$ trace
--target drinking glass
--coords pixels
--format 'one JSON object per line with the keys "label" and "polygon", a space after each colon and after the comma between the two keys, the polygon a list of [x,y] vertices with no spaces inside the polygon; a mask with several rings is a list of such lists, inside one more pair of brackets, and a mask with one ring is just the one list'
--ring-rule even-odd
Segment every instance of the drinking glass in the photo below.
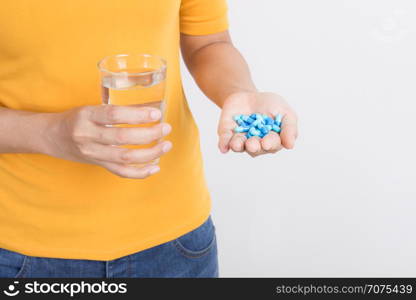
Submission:
{"label": "drinking glass", "polygon": [[[123,105],[135,107],[154,107],[160,109],[162,113],[162,117],[159,121],[142,124],[125,124],[105,125],[109,127],[148,127],[156,125],[164,120],[165,106],[166,106],[165,99],[166,73],[167,67],[164,59],[154,55],[146,54],[120,54],[106,57],[98,62],[98,66],[101,75],[102,103],[105,105]],[[122,147],[133,149],[140,149],[154,147],[160,140],[148,144],[144,145],[122,145]],[[159,158],[146,164],[155,164],[159,162]],[[142,164],[131,164],[138,167],[145,166]]]}

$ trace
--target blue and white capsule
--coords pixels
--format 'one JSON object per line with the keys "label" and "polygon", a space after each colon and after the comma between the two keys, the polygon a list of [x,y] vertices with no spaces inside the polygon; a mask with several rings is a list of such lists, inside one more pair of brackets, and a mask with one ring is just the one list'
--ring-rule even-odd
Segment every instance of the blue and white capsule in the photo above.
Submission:
{"label": "blue and white capsule", "polygon": [[264,125],[261,129],[260,127],[260,133],[261,131],[262,135],[264,135],[268,134],[269,131]]}
{"label": "blue and white capsule", "polygon": [[277,114],[275,118],[275,121],[276,125],[280,127],[281,125],[283,116],[281,114]]}
{"label": "blue and white capsule", "polygon": [[262,133],[254,127],[251,127],[249,131],[250,134],[254,136],[258,136]]}
{"label": "blue and white capsule", "polygon": [[272,118],[268,117],[269,118],[265,119],[265,124],[268,125],[273,125],[274,124],[274,120]]}
{"label": "blue and white capsule", "polygon": [[241,114],[236,114],[238,115],[234,115],[233,120],[235,121],[239,120],[244,116]]}
{"label": "blue and white capsule", "polygon": [[276,133],[280,133],[281,132],[281,128],[279,126],[275,125],[274,125],[272,126],[272,130],[276,132]]}
{"label": "blue and white capsule", "polygon": [[243,126],[239,126],[235,128],[234,127],[234,131],[235,133],[239,133],[248,132],[250,128],[250,127]]}

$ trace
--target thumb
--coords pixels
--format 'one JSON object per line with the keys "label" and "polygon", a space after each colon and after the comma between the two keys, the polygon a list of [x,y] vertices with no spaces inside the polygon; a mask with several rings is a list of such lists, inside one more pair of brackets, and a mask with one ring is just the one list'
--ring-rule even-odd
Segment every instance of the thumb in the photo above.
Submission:
{"label": "thumb", "polygon": [[229,144],[234,134],[233,131],[234,126],[235,128],[235,123],[231,115],[229,115],[223,111],[221,115],[218,127],[218,131],[219,141],[218,145],[219,149],[222,153],[227,153],[229,150]]}

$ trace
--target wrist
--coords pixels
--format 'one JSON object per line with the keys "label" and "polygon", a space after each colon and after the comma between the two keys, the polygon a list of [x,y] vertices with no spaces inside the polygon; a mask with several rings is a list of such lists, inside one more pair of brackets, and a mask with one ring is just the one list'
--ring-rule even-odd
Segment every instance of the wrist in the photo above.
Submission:
{"label": "wrist", "polygon": [[253,95],[259,92],[258,91],[255,87],[252,88],[236,88],[230,89],[223,93],[223,94],[220,100],[220,101],[215,102],[221,107],[219,108],[223,108],[224,104],[226,103],[228,99],[233,98],[233,96],[238,95],[242,95],[244,94],[249,95]]}
{"label": "wrist", "polygon": [[58,122],[56,122],[58,113],[36,113],[26,116],[28,117],[27,124],[31,124],[30,127],[27,131],[29,133],[27,139],[27,146],[28,148],[26,152],[37,153],[49,155],[52,155],[57,136],[57,128]]}

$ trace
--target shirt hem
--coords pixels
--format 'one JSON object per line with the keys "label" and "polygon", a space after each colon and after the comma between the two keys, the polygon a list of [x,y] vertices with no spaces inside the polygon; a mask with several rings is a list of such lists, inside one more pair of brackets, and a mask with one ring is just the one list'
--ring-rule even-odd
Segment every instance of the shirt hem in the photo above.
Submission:
{"label": "shirt hem", "polygon": [[40,248],[32,249],[29,251],[23,250],[18,247],[3,247],[4,249],[22,254],[23,255],[50,258],[73,259],[108,261],[113,260],[145,250],[171,241],[195,229],[204,223],[209,216],[211,211],[211,200],[209,209],[202,214],[197,216],[190,222],[166,233],[139,243],[113,251],[91,250],[92,251],[75,249],[65,250],[60,249]]}
{"label": "shirt hem", "polygon": [[224,23],[218,24],[211,26],[196,26],[194,25],[193,27],[189,26],[182,26],[180,30],[180,33],[187,35],[207,35],[214,34],[222,32],[229,30],[229,24],[226,20]]}

